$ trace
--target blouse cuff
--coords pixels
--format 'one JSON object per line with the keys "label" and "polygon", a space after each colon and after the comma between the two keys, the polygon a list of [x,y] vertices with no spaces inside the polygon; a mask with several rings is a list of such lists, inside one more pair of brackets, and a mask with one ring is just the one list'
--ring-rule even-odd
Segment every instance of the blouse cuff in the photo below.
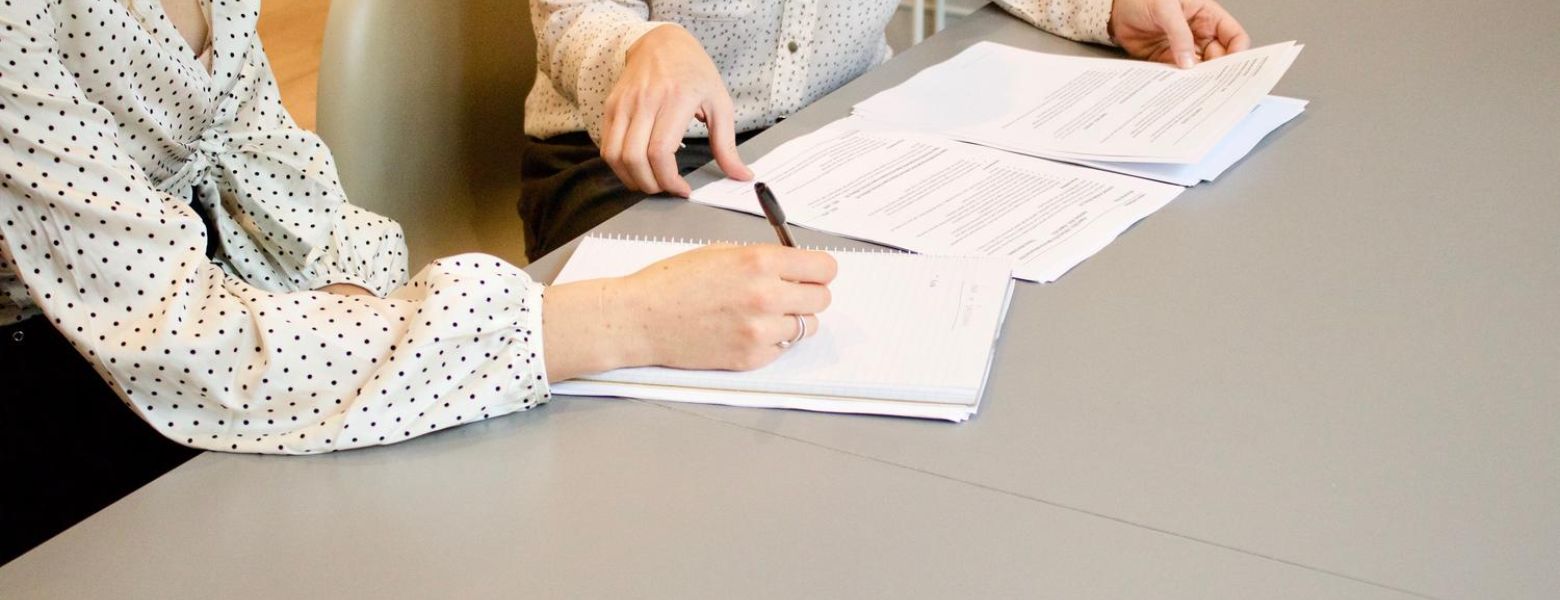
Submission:
{"label": "blouse cuff", "polygon": [[1096,12],[1086,12],[1079,16],[1075,25],[1077,37],[1077,41],[1108,46],[1117,46],[1110,31],[1111,10],[1108,6],[1105,10]]}
{"label": "blouse cuff", "polygon": [[[489,414],[494,415],[523,410],[547,402],[551,396],[546,370],[543,334],[543,307],[544,286],[532,280],[524,271],[495,257],[482,254],[464,254],[437,260],[409,284],[396,292],[391,299],[407,297],[426,299],[422,309],[432,314],[445,314],[451,320],[445,330],[459,330],[484,320],[493,321],[494,328],[480,335],[485,338],[504,340],[501,346],[495,346],[489,359],[496,372],[503,373],[501,380],[492,382],[495,399],[499,402]],[[476,294],[472,285],[478,278],[494,291]],[[467,323],[474,315],[480,320]]]}
{"label": "blouse cuff", "polygon": [[515,332],[519,343],[513,346],[515,354],[512,360],[512,371],[532,378],[524,393],[536,399],[538,404],[547,402],[551,398],[550,385],[545,358],[545,337],[543,333],[543,304],[546,286],[539,283],[532,283],[522,293],[522,313],[515,326]]}
{"label": "blouse cuff", "polygon": [[305,269],[304,289],[317,290],[333,284],[349,284],[359,286],[382,298],[404,284],[407,278],[407,253],[404,235],[398,223],[352,205],[343,205],[341,219],[332,233],[331,243]]}

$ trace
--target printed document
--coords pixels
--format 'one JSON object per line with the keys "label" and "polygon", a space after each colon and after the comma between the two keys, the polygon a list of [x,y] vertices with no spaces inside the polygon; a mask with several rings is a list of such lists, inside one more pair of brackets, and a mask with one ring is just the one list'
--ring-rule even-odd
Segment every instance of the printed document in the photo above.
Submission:
{"label": "printed document", "polygon": [[[1050,283],[1103,248],[1133,224],[1161,208],[1183,191],[1182,187],[1011,153],[922,133],[900,131],[851,117],[790,141],[750,165],[758,178],[773,189],[790,221],[801,226],[927,254],[1004,257],[1013,260],[1015,278]],[[761,215],[751,184],[727,179],[708,184],[692,193],[693,202]]]}
{"label": "printed document", "polygon": [[1189,69],[1145,61],[1062,56],[1029,51],[990,42],[980,42],[944,63],[925,69],[902,84],[882,92],[855,106],[855,113],[879,122],[941,134],[1010,151],[1065,160],[1087,160],[1120,163],[1198,164],[1263,100],[1292,64],[1302,47],[1289,41],[1212,59]]}
{"label": "printed document", "polygon": [[1213,181],[1244,158],[1268,135],[1304,112],[1308,101],[1269,95],[1223,140],[1197,164],[1137,163],[1122,163],[1076,159],[1067,162],[1188,187]]}

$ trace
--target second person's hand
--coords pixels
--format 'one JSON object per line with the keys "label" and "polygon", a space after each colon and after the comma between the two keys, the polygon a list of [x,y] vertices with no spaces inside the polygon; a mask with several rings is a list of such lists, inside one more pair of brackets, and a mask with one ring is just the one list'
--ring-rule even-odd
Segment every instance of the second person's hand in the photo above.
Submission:
{"label": "second person's hand", "polygon": [[624,68],[605,104],[600,147],[602,157],[628,189],[650,194],[667,193],[687,197],[693,190],[680,174],[675,156],[688,126],[695,117],[708,125],[711,148],[716,162],[727,176],[744,181],[753,176],[738,154],[735,141],[735,120],[733,103],[719,73],[699,41],[681,27],[667,25],[649,31],[629,48]]}
{"label": "second person's hand", "polygon": [[1190,68],[1199,62],[1246,50],[1250,45],[1250,38],[1238,21],[1215,0],[1114,0],[1111,13],[1110,27],[1113,37],[1126,52],[1133,57],[1178,65],[1182,68]]}

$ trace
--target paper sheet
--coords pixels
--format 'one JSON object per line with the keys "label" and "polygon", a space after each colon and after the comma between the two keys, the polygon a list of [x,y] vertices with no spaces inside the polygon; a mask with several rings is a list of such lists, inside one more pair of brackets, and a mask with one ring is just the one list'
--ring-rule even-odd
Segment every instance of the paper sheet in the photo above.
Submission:
{"label": "paper sheet", "polygon": [[1200,163],[1273,88],[1302,49],[1292,41],[1216,58],[1189,69],[1144,61],[1074,57],[1040,53],[982,41],[949,60],[926,69],[898,86],[879,93],[854,107],[856,114],[897,126],[937,132],[984,145],[1033,155],[1072,160],[1190,164]]}
{"label": "paper sheet", "polygon": [[[899,131],[852,116],[790,141],[750,165],[757,176],[774,190],[790,221],[806,227],[928,254],[1005,257],[1015,261],[1014,277],[1049,283],[1103,248],[1134,223],[1164,206],[1184,190],[1180,187],[968,144],[929,134]],[[694,191],[694,202],[761,215],[750,183],[723,179]]]}

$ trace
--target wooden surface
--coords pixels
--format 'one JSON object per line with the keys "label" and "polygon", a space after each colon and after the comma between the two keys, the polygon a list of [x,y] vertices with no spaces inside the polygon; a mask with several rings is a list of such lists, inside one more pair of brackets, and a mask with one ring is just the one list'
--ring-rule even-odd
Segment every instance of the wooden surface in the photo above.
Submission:
{"label": "wooden surface", "polygon": [[280,87],[283,103],[300,126],[311,130],[315,128],[317,81],[320,53],[330,0],[263,0],[258,29]]}

